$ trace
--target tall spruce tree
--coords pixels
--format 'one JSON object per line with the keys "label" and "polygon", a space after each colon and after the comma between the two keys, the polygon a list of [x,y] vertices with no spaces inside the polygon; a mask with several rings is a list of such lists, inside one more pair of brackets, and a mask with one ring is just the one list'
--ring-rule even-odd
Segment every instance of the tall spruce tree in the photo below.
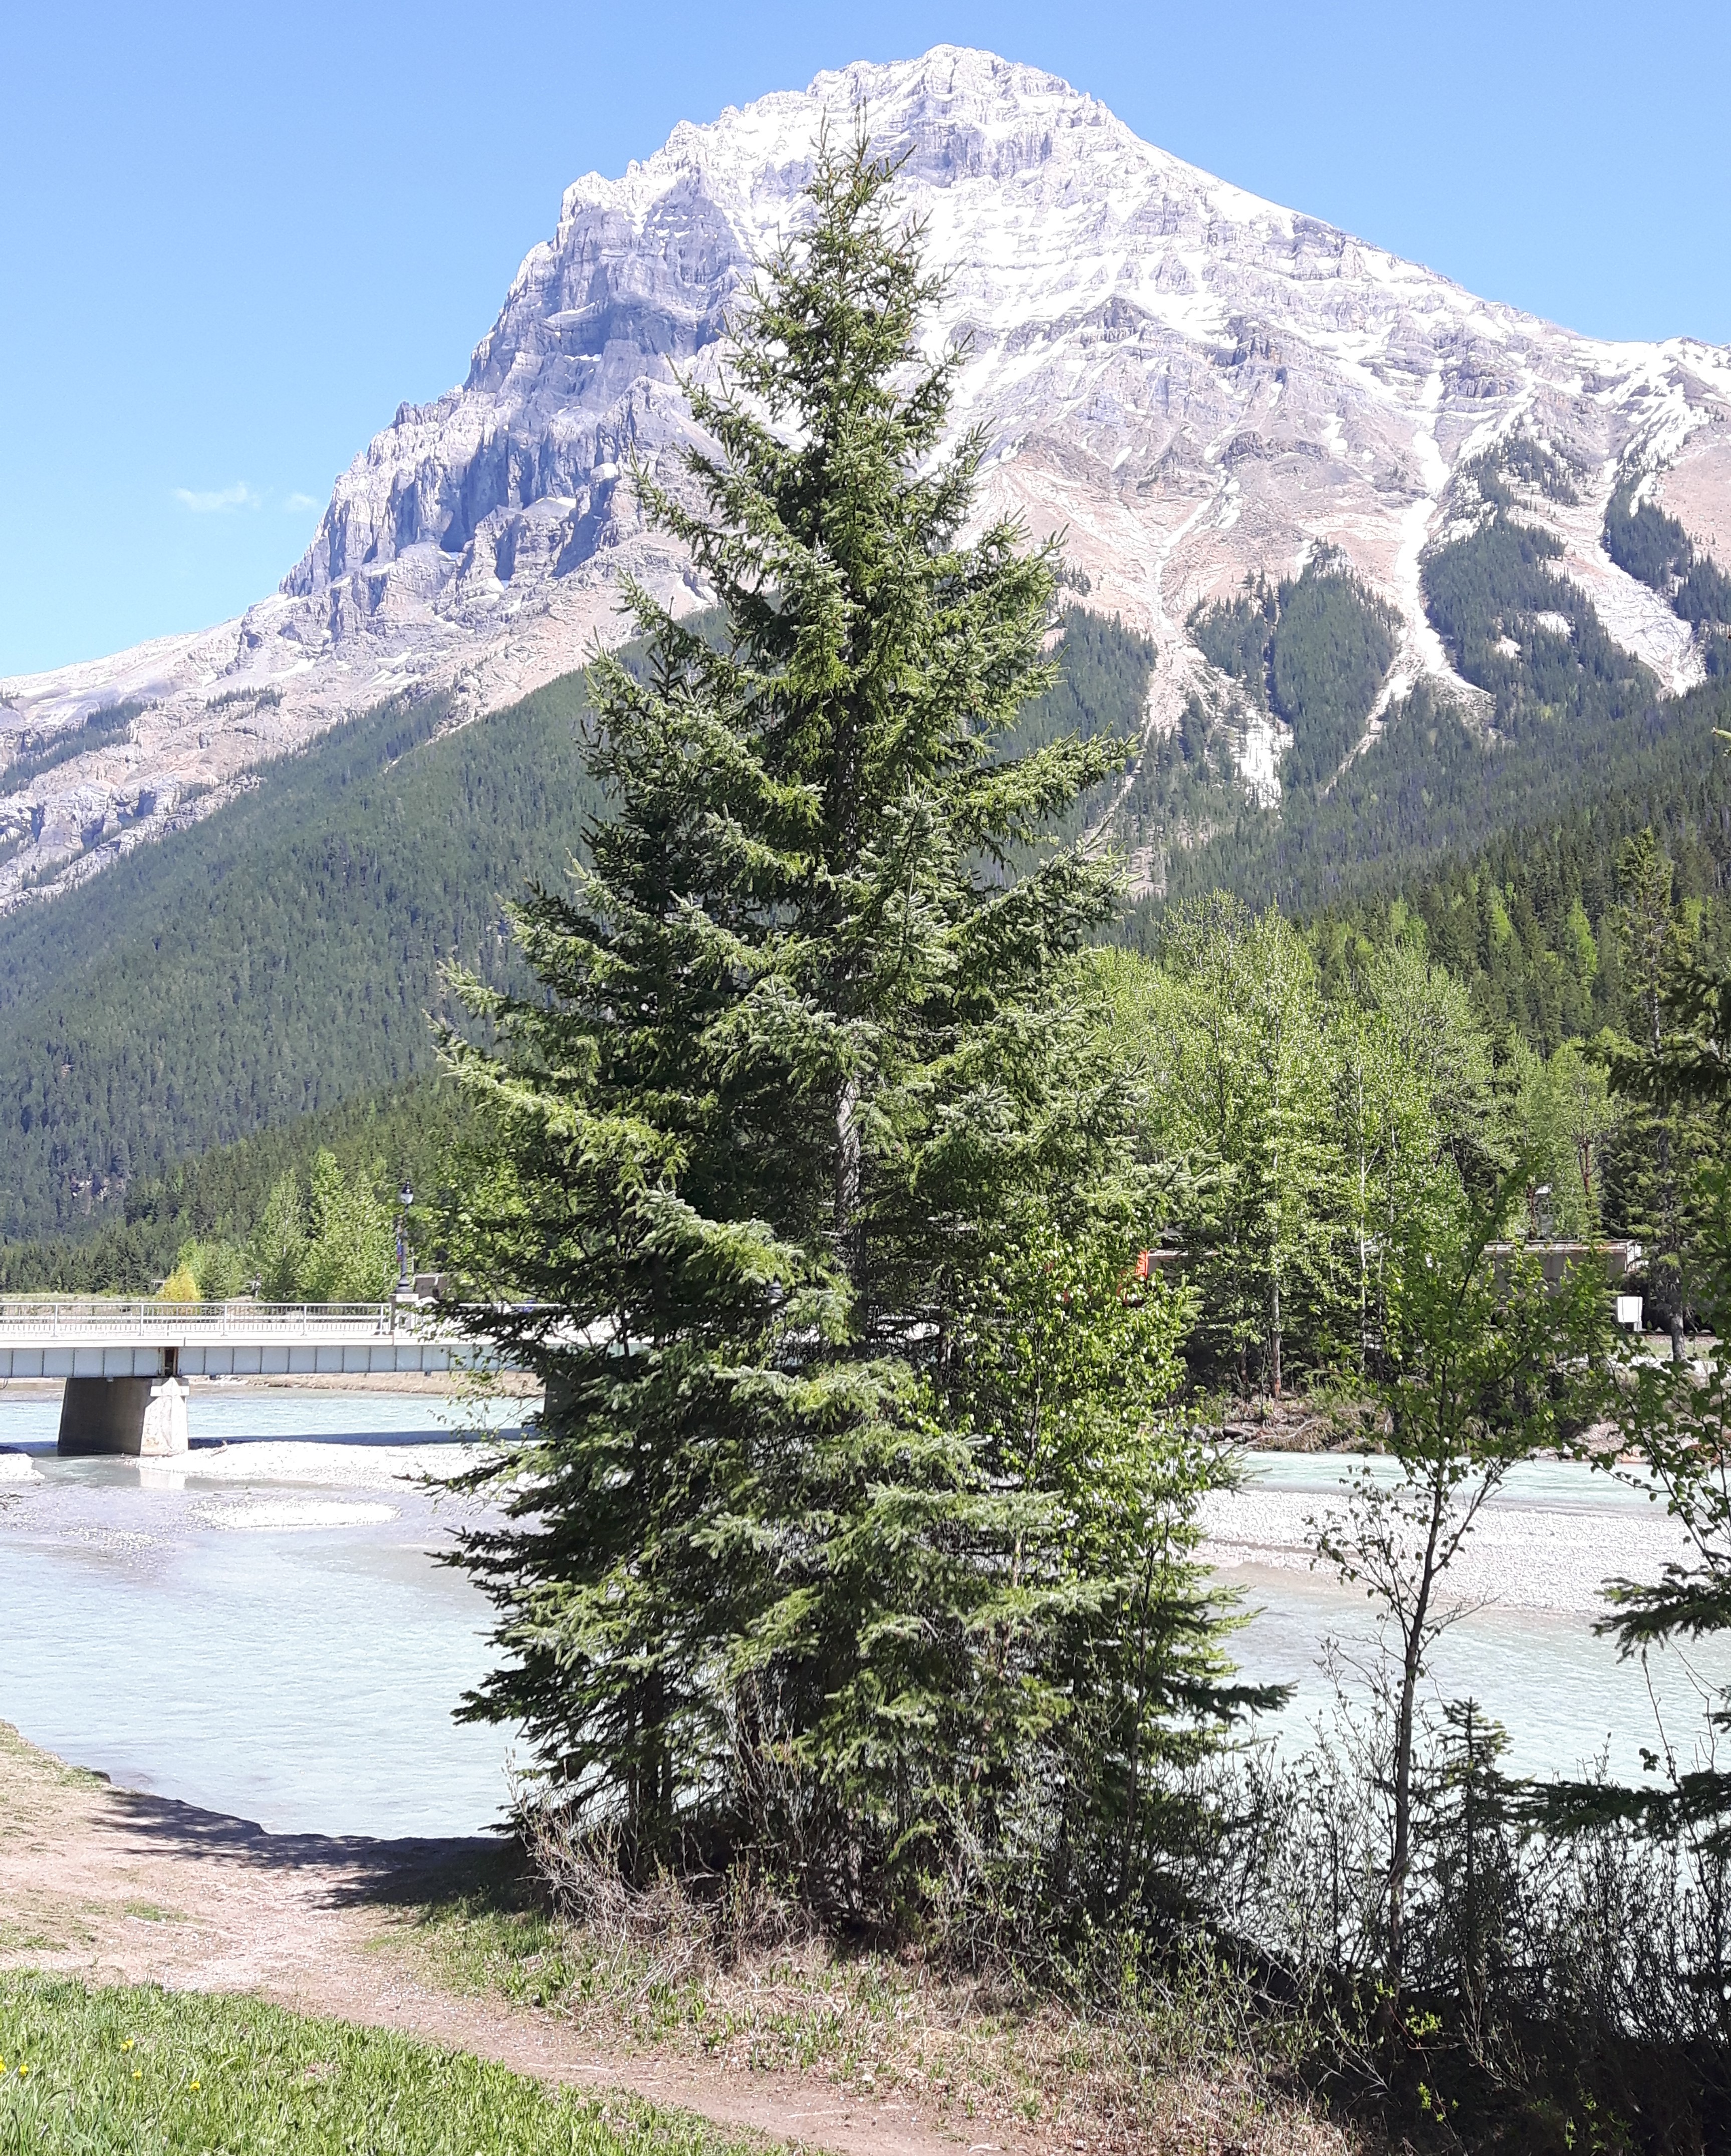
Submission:
{"label": "tall spruce tree", "polygon": [[[1695,1166],[1703,1147],[1712,1149],[1712,1137],[1700,1117],[1674,1097],[1639,1084],[1631,1091],[1610,1153],[1609,1209],[1619,1225],[1642,1244],[1648,1312],[1671,1332],[1673,1361],[1683,1363],[1687,1322],[1700,1313],[1700,1224],[1694,1203]],[[1669,993],[1692,956],[1687,921],[1676,901],[1674,866],[1649,828],[1625,841],[1617,862],[1621,898],[1615,916],[1622,963],[1628,1039],[1608,1043],[1613,1073],[1636,1073],[1663,1055]]]}
{"label": "tall spruce tree", "polygon": [[[1133,1755],[1174,1717],[1202,1725],[1229,1711],[1184,1527],[1207,1467],[1185,1452],[1139,1502],[1160,1536],[1158,1565],[1073,1527],[1092,1402],[1120,1458],[1176,1372],[1177,1301],[1153,1290],[1131,1327],[1098,1281],[1122,1278],[1143,1229],[1105,1072],[1081,1075],[1077,952],[1117,902],[1113,865],[1086,849],[1041,844],[1052,819],[1123,761],[1122,743],[1057,739],[1018,759],[996,747],[1025,701],[1047,685],[1055,563],[1004,522],[963,542],[984,440],[942,446],[958,352],[923,357],[919,324],[937,288],[893,201],[892,170],[859,141],[817,156],[809,225],[768,261],[742,316],[727,386],[691,398],[714,444],[676,490],[637,470],[645,510],[689,549],[724,624],[706,637],[632,589],[647,668],[598,660],[589,761],[611,796],[568,892],[537,891],[516,920],[542,993],[514,1000],[465,984],[497,1035],[491,1050],[450,1040],[446,1055],[486,1129],[450,1227],[472,1327],[531,1363],[548,1387],[539,1422],[489,1478],[506,1522],[465,1537],[460,1557],[497,1605],[502,1663],[465,1712],[521,1721],[579,1820],[612,1820],[639,1866],[752,1831],[796,1867],[813,1897],[856,1910],[922,1892],[1040,1772],[1041,1817],[1073,1824],[1090,1768],[1074,1702],[1075,1674],[1107,1654],[1143,1657]],[[1050,1271],[1043,1327],[1111,1307],[1113,1345],[1066,1356],[1066,1444],[1030,1450],[1014,1384],[984,1385],[982,1329],[1017,1323],[1042,1275],[1017,1257],[1015,1295],[982,1296],[996,1269],[1052,1235],[1083,1255]],[[992,1363],[1037,1389],[1042,1355],[1004,1351]]]}
{"label": "tall spruce tree", "polygon": [[[1731,971],[1680,963],[1668,971],[1647,1036],[1615,1057],[1612,1078],[1623,1096],[1657,1111],[1703,1119],[1711,1135],[1692,1163],[1691,1210],[1696,1226],[1698,1289],[1713,1337],[1696,1345],[1699,1359],[1662,1361],[1631,1342],[1610,1405],[1623,1444],[1598,1462],[1614,1470],[1617,1458],[1640,1460],[1681,1532],[1682,1547],[1657,1578],[1608,1580],[1604,1592],[1610,1609],[1595,1629],[1612,1637],[1626,1658],[1673,1646],[1719,1645],[1731,1623]],[[1646,1784],[1621,1790],[1603,1782],[1560,1786],[1552,1795],[1560,1815],[1578,1823],[1634,1816],[1662,1835],[1693,1837],[1720,1857],[1731,1852],[1731,1779],[1723,1746],[1731,1729],[1731,1691],[1708,1660],[1691,1678],[1704,1697],[1706,1727],[1690,1744],[1663,1722],[1655,1728],[1658,1750],[1646,1754]]]}

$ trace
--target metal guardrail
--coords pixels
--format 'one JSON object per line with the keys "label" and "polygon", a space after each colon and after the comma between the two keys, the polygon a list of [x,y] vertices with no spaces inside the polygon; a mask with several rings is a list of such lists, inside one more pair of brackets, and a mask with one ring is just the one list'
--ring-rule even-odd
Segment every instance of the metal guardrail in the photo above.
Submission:
{"label": "metal guardrail", "polygon": [[270,1304],[242,1298],[229,1302],[169,1303],[144,1298],[0,1296],[0,1382],[41,1379],[405,1373],[499,1367],[503,1358],[485,1341],[468,1337],[429,1301],[401,1296],[382,1303]]}
{"label": "metal guardrail", "polygon": [[151,1338],[220,1337],[388,1337],[414,1323],[421,1313],[390,1302],[357,1304],[265,1304],[251,1301],[167,1303],[153,1299],[0,1297],[0,1338],[19,1335],[52,1338],[107,1334]]}

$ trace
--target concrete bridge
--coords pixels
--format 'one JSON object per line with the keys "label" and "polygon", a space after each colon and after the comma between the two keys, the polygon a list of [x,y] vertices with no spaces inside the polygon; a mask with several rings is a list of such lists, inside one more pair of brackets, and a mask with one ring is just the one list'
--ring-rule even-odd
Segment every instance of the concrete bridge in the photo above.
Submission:
{"label": "concrete bridge", "polygon": [[180,1304],[102,1298],[56,1299],[0,1298],[0,1378],[62,1379],[64,1385],[58,1443],[61,1453],[172,1454],[187,1450],[187,1382],[193,1375],[417,1373],[477,1367],[489,1353],[414,1304],[274,1305],[249,1301]]}

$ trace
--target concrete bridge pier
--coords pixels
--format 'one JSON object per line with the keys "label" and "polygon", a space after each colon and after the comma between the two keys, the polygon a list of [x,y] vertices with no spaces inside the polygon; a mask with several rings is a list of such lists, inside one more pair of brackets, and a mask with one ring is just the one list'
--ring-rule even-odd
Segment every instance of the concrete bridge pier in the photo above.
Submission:
{"label": "concrete bridge pier", "polygon": [[60,1455],[117,1455],[153,1458],[185,1453],[188,1450],[187,1386],[172,1368],[161,1376],[69,1377],[65,1380],[57,1449]]}

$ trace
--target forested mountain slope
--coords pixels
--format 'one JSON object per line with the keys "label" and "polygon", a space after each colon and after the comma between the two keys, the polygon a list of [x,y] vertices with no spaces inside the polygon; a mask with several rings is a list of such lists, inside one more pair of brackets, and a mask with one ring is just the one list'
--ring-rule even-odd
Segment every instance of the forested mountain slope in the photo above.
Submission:
{"label": "forested mountain slope", "polygon": [[558,875],[598,795],[581,767],[572,723],[583,704],[581,677],[572,676],[481,725],[439,737],[439,704],[384,709],[347,723],[169,845],[146,845],[80,891],[0,919],[0,1232],[9,1237],[61,1230],[118,1204],[129,1181],[223,1143],[402,1081],[432,1064],[428,1011],[443,1007],[438,968],[454,957],[494,978],[511,963],[500,901],[531,877]]}
{"label": "forested mountain slope", "polygon": [[[254,788],[168,845],[146,845],[76,892],[0,919],[0,1236],[84,1234],[130,1211],[126,1193],[189,1158],[400,1086],[431,1068],[430,1011],[443,1008],[438,968],[453,956],[494,979],[511,963],[501,903],[531,878],[557,878],[601,800],[583,770],[573,729],[584,705],[581,676],[568,676],[494,717],[442,735],[439,701],[372,711],[263,773]],[[1717,673],[1677,699],[1605,637],[1589,599],[1554,574],[1544,535],[1523,523],[1502,466],[1483,466],[1477,511],[1424,565],[1428,601],[1478,705],[1446,704],[1425,685],[1385,705],[1370,746],[1351,756],[1388,679],[1394,629],[1379,599],[1333,557],[1197,613],[1191,630],[1214,660],[1216,692],[1191,692],[1175,732],[1153,741],[1123,778],[1070,819],[1061,837],[1102,818],[1158,853],[1164,886],[1125,923],[1127,941],[1151,942],[1172,900],[1219,886],[1379,940],[1395,899],[1437,918],[1450,963],[1484,972],[1489,1004],[1539,1043],[1614,1013],[1607,975],[1577,993],[1538,964],[1579,947],[1565,927],[1577,884],[1591,936],[1600,938],[1620,837],[1652,823],[1702,897],[1720,890],[1731,842],[1716,725],[1731,724],[1731,680]],[[1058,685],[1025,712],[1005,749],[1027,749],[1061,731],[1137,737],[1159,670],[1158,647],[1121,621],[1077,607],[1065,618]],[[1269,806],[1246,798],[1227,739],[1252,706],[1292,729]],[[1461,879],[1473,882],[1482,962],[1466,960]],[[1552,880],[1533,883],[1534,930],[1504,886],[1524,889],[1554,852]],[[1496,924],[1501,906],[1520,932],[1512,947]]]}
{"label": "forested mountain slope", "polygon": [[1496,1034],[1511,1034],[1547,1053],[1567,1039],[1639,1027],[1621,963],[1619,916],[1631,899],[1620,865],[1628,842],[1649,829],[1672,874],[1672,904],[1689,949],[1711,964],[1731,959],[1731,746],[1716,737],[1709,721],[1731,718],[1731,698],[1716,706],[1698,696],[1692,715],[1619,778],[1600,786],[1559,814],[1499,832],[1477,855],[1399,877],[1376,895],[1322,911],[1310,926],[1328,979],[1342,980],[1370,952],[1400,941],[1415,942],[1468,986],[1476,1011]]}
{"label": "forested mountain slope", "polygon": [[[1192,693],[1178,730],[1150,749],[1127,800],[1150,892],[1132,937],[1147,936],[1167,902],[1220,886],[1303,914],[1389,887],[1445,857],[1473,855],[1498,833],[1562,815],[1586,802],[1665,798],[1712,754],[1713,730],[1731,712],[1731,680],[1708,659],[1699,686],[1676,696],[1609,634],[1588,592],[1561,570],[1562,543],[1538,517],[1538,504],[1564,514],[1579,506],[1575,473],[1560,457],[1519,436],[1466,466],[1450,493],[1450,523],[1420,563],[1427,617],[1461,685],[1454,690],[1425,680],[1403,694],[1395,670],[1384,679],[1380,711],[1365,701],[1379,643],[1376,597],[1323,560],[1273,593],[1261,586],[1194,618],[1191,632],[1212,659],[1215,690]],[[1303,626],[1299,694],[1284,691],[1300,722],[1261,800],[1229,783],[1233,763],[1216,746],[1250,706],[1279,711],[1283,603]],[[1329,753],[1374,713],[1368,745],[1317,783]]]}

